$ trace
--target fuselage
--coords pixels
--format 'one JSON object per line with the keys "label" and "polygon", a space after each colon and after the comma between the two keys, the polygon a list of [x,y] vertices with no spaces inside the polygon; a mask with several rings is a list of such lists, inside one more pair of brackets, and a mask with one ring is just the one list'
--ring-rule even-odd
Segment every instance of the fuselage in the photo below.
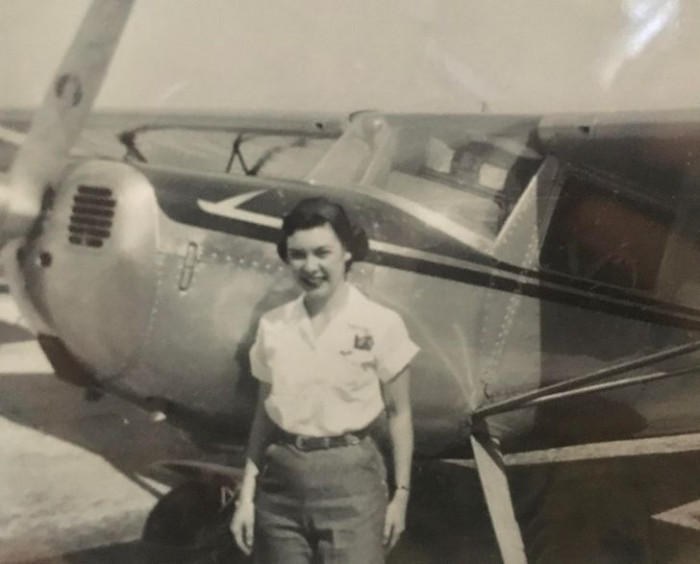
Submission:
{"label": "fuselage", "polygon": [[[104,388],[191,423],[218,429],[232,443],[246,440],[257,389],[249,370],[248,353],[260,315],[300,293],[275,250],[280,219],[300,198],[322,194],[340,202],[368,232],[372,247],[367,261],[354,265],[349,279],[368,296],[400,313],[421,350],[413,365],[411,388],[418,454],[439,457],[466,451],[474,411],[480,407],[624,360],[690,340],[700,327],[700,301],[692,292],[700,281],[695,240],[652,206],[643,207],[600,180],[552,156],[522,153],[536,150],[525,143],[517,151],[500,142],[500,156],[468,141],[452,154],[452,165],[440,166],[430,136],[417,131],[423,145],[409,146],[406,136],[397,136],[391,169],[379,182],[334,185],[212,174],[110,161],[81,161],[68,167],[59,189],[45,199],[42,215],[28,239],[11,246],[10,275],[22,306],[40,334],[57,340],[92,379],[83,383]],[[491,418],[488,426],[510,449],[571,444],[695,430],[700,426],[693,399],[700,390],[700,379],[691,375],[521,410]],[[396,155],[421,155],[432,168],[409,166]],[[482,144],[507,137],[502,132],[478,136]],[[526,140],[527,122],[510,137]],[[506,184],[517,167],[519,176],[514,186]],[[650,238],[645,245],[634,238],[642,232]],[[693,359],[675,359],[668,366]]]}

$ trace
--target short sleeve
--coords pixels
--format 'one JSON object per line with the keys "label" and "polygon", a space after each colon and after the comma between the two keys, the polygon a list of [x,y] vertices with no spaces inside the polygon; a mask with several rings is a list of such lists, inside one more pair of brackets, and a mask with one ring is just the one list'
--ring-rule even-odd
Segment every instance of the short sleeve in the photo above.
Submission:
{"label": "short sleeve", "polygon": [[420,349],[411,339],[404,323],[400,316],[393,311],[385,329],[382,333],[375,350],[379,378],[384,382],[388,382],[405,369]]}
{"label": "short sleeve", "polygon": [[265,328],[262,319],[258,327],[255,341],[250,350],[249,356],[251,368],[251,371],[254,377],[264,382],[271,383],[271,375],[269,365],[267,361],[267,356],[265,350]]}

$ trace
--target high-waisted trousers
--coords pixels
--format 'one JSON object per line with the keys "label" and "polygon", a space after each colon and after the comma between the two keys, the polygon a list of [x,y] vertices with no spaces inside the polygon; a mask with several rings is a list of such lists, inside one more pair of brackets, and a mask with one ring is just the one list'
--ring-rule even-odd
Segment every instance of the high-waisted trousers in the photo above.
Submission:
{"label": "high-waisted trousers", "polygon": [[354,445],[308,451],[301,450],[292,444],[276,443],[268,447],[257,486],[254,554],[257,564],[380,564],[384,562],[382,538],[388,495],[385,463],[372,437],[367,436]]}

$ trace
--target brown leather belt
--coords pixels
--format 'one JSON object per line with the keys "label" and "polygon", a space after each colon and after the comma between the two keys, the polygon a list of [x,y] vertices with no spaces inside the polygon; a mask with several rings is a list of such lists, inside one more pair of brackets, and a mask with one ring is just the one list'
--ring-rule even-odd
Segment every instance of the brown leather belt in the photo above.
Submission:
{"label": "brown leather belt", "polygon": [[370,433],[366,428],[364,429],[341,435],[322,437],[316,437],[292,434],[278,428],[276,442],[293,445],[298,449],[302,451],[311,451],[329,449],[354,445],[358,444]]}

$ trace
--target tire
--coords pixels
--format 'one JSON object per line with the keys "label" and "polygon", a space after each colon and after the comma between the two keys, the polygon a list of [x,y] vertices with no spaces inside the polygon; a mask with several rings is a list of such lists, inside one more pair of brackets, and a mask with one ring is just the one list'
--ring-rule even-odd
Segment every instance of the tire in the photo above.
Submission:
{"label": "tire", "polygon": [[185,564],[211,564],[222,563],[233,564],[249,561],[238,549],[228,528],[233,512],[233,503],[222,503],[221,486],[199,482],[188,482],[176,487],[160,499],[147,518],[142,535],[142,543],[145,559],[148,564],[171,564],[175,562]]}

